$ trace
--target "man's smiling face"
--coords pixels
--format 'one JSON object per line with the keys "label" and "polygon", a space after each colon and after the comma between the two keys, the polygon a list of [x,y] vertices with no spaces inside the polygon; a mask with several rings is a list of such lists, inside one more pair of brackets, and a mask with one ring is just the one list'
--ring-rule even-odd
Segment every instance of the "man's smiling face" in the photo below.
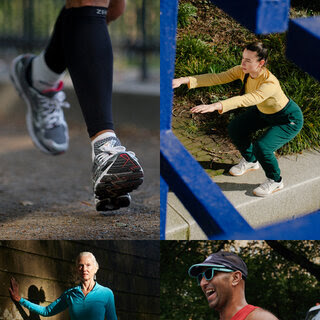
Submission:
{"label": "man's smiling face", "polygon": [[231,297],[231,291],[232,273],[223,272],[215,271],[213,278],[211,280],[207,280],[204,276],[200,283],[201,288],[205,295],[208,301],[210,309],[211,307],[219,311],[225,306],[228,301],[229,297]]}

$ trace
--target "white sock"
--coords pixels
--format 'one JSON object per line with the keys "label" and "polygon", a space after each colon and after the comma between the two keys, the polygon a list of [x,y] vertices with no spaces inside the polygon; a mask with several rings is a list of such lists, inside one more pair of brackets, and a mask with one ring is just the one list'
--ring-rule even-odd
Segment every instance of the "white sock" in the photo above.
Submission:
{"label": "white sock", "polygon": [[52,71],[47,65],[45,61],[44,54],[44,52],[41,52],[41,54],[34,58],[32,62],[32,86],[36,89],[42,92],[42,91],[58,87],[60,82],[63,78],[65,74],[65,72],[61,73],[63,74],[58,74]]}
{"label": "white sock", "polygon": [[105,132],[96,137],[95,139],[91,141],[92,151],[92,162],[93,160],[95,155],[94,152],[94,144],[98,141],[105,139],[109,137],[116,137],[116,134],[113,132],[108,132],[110,131],[106,132]]}

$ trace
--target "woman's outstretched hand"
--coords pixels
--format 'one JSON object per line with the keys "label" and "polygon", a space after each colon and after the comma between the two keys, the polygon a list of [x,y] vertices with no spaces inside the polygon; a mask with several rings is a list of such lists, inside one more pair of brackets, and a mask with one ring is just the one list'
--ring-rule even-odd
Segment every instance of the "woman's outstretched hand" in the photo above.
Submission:
{"label": "woman's outstretched hand", "polygon": [[194,107],[190,110],[192,114],[193,113],[204,113],[213,112],[217,110],[221,111],[223,108],[221,102],[217,102],[209,105],[199,105]]}
{"label": "woman's outstretched hand", "polygon": [[19,302],[21,298],[20,294],[19,293],[19,287],[18,283],[15,279],[15,278],[12,277],[10,280],[11,284],[11,287],[9,288],[9,292],[11,296],[11,297],[14,301]]}
{"label": "woman's outstretched hand", "polygon": [[174,89],[180,87],[180,85],[184,84],[188,84],[189,83],[189,79],[188,77],[185,77],[181,78],[173,79],[172,84],[172,88]]}

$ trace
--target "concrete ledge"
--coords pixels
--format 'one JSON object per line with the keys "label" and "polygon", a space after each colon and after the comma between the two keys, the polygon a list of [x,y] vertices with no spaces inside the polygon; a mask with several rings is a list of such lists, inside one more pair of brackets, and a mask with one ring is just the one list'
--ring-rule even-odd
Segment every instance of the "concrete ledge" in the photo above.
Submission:
{"label": "concrete ledge", "polygon": [[[189,240],[190,228],[189,224],[187,222],[183,217],[185,212],[190,215],[184,208],[184,210],[176,211],[174,208],[175,204],[183,206],[181,202],[174,200],[176,199],[171,199],[170,202],[168,200],[167,213],[167,226],[171,226],[166,230],[166,240],[185,240],[183,239]],[[169,192],[168,195],[169,197]]]}
{"label": "concrete ledge", "polygon": [[[320,208],[320,153],[316,151],[307,151],[300,155],[283,157],[279,159],[280,166],[285,185],[284,189],[267,198],[263,198],[255,197],[251,191],[266,179],[262,169],[247,174],[241,177],[234,177],[227,174],[215,177],[214,180],[222,190],[228,199],[251,226],[255,228],[268,225],[277,222],[290,219],[316,211]],[[172,239],[204,239],[205,237],[196,223],[177,198],[172,194],[168,194],[168,208],[172,208],[175,210],[168,210],[167,219],[166,234]],[[181,218],[180,224],[170,216],[179,214]],[[180,232],[186,228],[189,231]]]}
{"label": "concrete ledge", "polygon": [[205,234],[182,204],[172,192],[169,192],[168,195],[167,218],[167,224],[174,227],[166,232],[166,240],[185,239],[189,240],[198,239],[207,239]]}

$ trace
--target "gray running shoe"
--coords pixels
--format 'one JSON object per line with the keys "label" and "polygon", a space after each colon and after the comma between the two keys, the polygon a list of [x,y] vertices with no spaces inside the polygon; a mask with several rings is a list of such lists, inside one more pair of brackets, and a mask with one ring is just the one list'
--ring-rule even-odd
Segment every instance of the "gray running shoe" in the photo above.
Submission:
{"label": "gray running shoe", "polygon": [[26,72],[28,66],[35,56],[26,53],[15,58],[12,63],[10,77],[18,92],[26,102],[27,106],[26,122],[28,131],[35,145],[42,151],[48,154],[55,155],[63,153],[67,150],[69,141],[68,131],[68,127],[64,117],[62,107],[69,108],[69,104],[65,101],[65,94],[62,90],[63,83],[62,82],[57,90],[48,90],[44,92],[40,92],[33,88],[27,81]]}
{"label": "gray running shoe", "polygon": [[125,147],[121,146],[119,139],[115,137],[110,137],[96,142],[93,149],[93,186],[95,197],[95,202],[97,211],[102,211],[115,210],[121,207],[127,207],[130,203],[130,197],[128,193],[139,187],[143,181],[143,171],[134,153],[130,151],[126,151]]}

